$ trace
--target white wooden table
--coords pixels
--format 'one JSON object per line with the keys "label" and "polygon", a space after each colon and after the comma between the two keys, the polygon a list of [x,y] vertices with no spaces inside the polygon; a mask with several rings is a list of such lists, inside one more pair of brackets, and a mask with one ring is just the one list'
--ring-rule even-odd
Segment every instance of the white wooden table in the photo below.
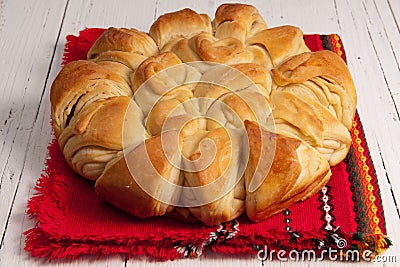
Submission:
{"label": "white wooden table", "polygon": [[[71,260],[49,262],[31,257],[24,249],[25,238],[22,233],[36,223],[26,217],[26,204],[29,197],[34,193],[33,188],[44,166],[47,145],[51,138],[49,95],[49,88],[60,68],[66,34],[76,34],[86,27],[134,27],[147,32],[153,20],[163,13],[189,7],[199,12],[207,13],[213,18],[216,7],[224,1],[217,0],[150,0],[146,1],[130,0],[56,0],[0,0],[0,171],[1,175],[0,192],[0,266],[37,266],[41,265],[74,266],[188,266],[261,266],[261,262],[254,256],[245,259],[207,254],[206,258],[157,263],[144,258],[126,260],[124,256],[105,257],[99,260],[94,257],[84,257],[78,260]],[[386,254],[398,263],[361,263],[367,266],[400,266],[400,213],[397,205],[400,201],[400,10],[400,0],[284,0],[256,1],[245,1],[255,5],[271,27],[286,24],[299,26],[306,33],[338,33],[342,38],[348,58],[348,64],[356,84],[359,100],[358,109],[365,131],[379,180],[389,235],[395,244]],[[318,262],[276,262],[266,262],[267,266],[339,266],[360,265],[360,263]]]}

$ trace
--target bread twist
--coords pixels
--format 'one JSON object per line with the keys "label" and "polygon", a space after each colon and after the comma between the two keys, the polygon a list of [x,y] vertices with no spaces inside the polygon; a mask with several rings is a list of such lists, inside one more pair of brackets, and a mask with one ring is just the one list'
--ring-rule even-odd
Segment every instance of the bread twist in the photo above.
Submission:
{"label": "bread twist", "polygon": [[341,58],[329,51],[310,52],[304,42],[302,30],[292,26],[269,28],[255,7],[242,4],[222,4],[217,10],[213,22],[207,15],[186,9],[160,16],[150,28],[149,34],[133,29],[108,28],[90,48],[86,60],[75,61],[65,65],[52,84],[50,98],[54,131],[66,160],[71,168],[85,178],[95,180],[95,192],[113,205],[131,214],[142,218],[172,214],[186,220],[198,219],[207,225],[213,225],[236,218],[245,212],[252,221],[263,220],[314,194],[328,182],[331,175],[330,167],[342,161],[348,152],[351,141],[349,130],[355,113],[357,97],[351,75]]}

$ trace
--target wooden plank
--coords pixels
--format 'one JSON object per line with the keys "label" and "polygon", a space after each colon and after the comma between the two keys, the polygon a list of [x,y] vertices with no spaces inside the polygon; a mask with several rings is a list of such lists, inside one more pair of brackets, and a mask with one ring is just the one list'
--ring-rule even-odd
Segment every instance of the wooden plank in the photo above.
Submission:
{"label": "wooden plank", "polygon": [[[379,64],[386,86],[376,90],[382,92],[385,88],[389,98],[386,100],[385,105],[391,105],[393,109],[389,114],[388,122],[397,130],[395,133],[382,131],[378,131],[380,135],[378,138],[378,149],[379,157],[382,163],[382,175],[380,181],[383,194],[383,199],[386,210],[392,208],[392,212],[386,212],[390,236],[395,240],[395,246],[400,237],[397,230],[400,224],[398,220],[400,216],[398,204],[400,200],[400,186],[395,179],[400,174],[399,167],[400,160],[398,157],[398,152],[400,148],[400,141],[398,137],[400,124],[399,108],[400,102],[400,68],[399,64],[400,44],[400,39],[399,30],[393,17],[389,7],[385,2],[369,1],[364,1],[363,6],[366,16],[365,24],[367,25],[368,35],[370,39]],[[398,247],[394,247],[391,251],[398,251]],[[376,120],[381,119],[377,116]],[[388,140],[389,135],[392,139]]]}
{"label": "wooden plank", "polygon": [[[26,264],[25,260],[29,257],[23,250],[24,240],[23,231],[27,230],[27,225],[33,226],[33,221],[28,221],[25,215],[27,200],[43,167],[50,135],[49,114],[42,113],[41,102],[48,103],[44,88],[53,59],[55,46],[67,1],[62,2],[46,1],[24,1],[23,4],[17,1],[7,2],[2,2],[2,18],[0,36],[0,40],[9,40],[9,42],[2,42],[1,53],[2,64],[1,81],[2,95],[1,106],[4,110],[0,115],[8,115],[1,124],[2,138],[1,156],[2,180],[0,195],[2,206],[1,204],[2,241],[0,245],[0,266],[20,266]],[[42,128],[41,135],[35,135],[32,130],[38,126]],[[46,122],[43,126],[43,118],[46,114]]]}
{"label": "wooden plank", "polygon": [[393,116],[395,121],[400,121],[400,61],[400,32],[396,25],[396,23],[390,11],[390,7],[384,3],[377,4],[377,0],[365,0],[363,5],[367,18],[366,22],[369,34],[371,40],[376,54],[379,59],[379,66],[382,70],[389,93],[394,105],[396,113]]}
{"label": "wooden plank", "polygon": [[64,3],[60,2],[56,4],[52,1],[25,1],[23,5],[15,1],[2,3],[0,39],[1,40],[0,53],[2,68],[0,75],[0,88],[2,88],[0,120],[0,172],[1,176],[0,187],[0,221],[1,237],[3,242],[6,226],[10,217],[10,209],[15,199],[15,193],[24,177],[23,172],[27,152],[32,140],[31,132],[39,114],[39,105],[43,98],[43,89],[54,50],[54,45],[63,14]]}
{"label": "wooden plank", "polygon": [[116,3],[115,1],[99,0],[94,0],[88,1],[81,0],[77,1],[70,1],[69,4],[64,24],[61,32],[61,36],[64,37],[68,34],[78,34],[79,31],[85,28],[96,27],[100,27],[107,28],[112,26],[117,27],[132,27],[142,31],[148,31],[150,26],[153,21],[155,9],[155,1],[137,1],[121,0]]}
{"label": "wooden plank", "polygon": [[[388,39],[391,49],[393,52],[396,62],[397,69],[399,69],[400,55],[400,35],[397,33],[400,33],[399,21],[400,19],[400,1],[394,1],[396,6],[393,10],[393,5],[388,1],[386,5],[386,3],[382,3],[378,0],[374,0],[373,7],[369,5],[369,9],[375,7],[375,9],[378,13],[379,20],[383,27],[379,31],[379,37],[382,35]],[[375,10],[371,10],[372,12]],[[370,3],[370,1],[367,2]]]}
{"label": "wooden plank", "polygon": [[[377,5],[376,1],[366,0],[363,5],[367,18],[366,23],[368,31],[369,37],[372,43],[374,51],[378,59],[379,67],[382,72],[386,87],[388,93],[394,109],[391,115],[391,122],[396,128],[400,127],[400,66],[399,62],[400,58],[400,33],[390,11],[390,7],[384,3]],[[400,185],[393,180],[396,176],[400,174],[399,168],[400,160],[397,155],[400,147],[400,141],[398,137],[393,139],[394,143],[390,143],[385,139],[379,144],[380,153],[387,176],[393,178],[388,180],[392,188],[392,193],[395,201],[399,204],[400,198]],[[400,217],[398,206],[397,211]]]}
{"label": "wooden plank", "polygon": [[[336,1],[341,32],[348,57],[348,64],[358,89],[358,99],[359,97],[358,109],[362,120],[374,163],[377,171],[385,212],[386,222],[389,236],[394,240],[394,247],[386,253],[393,254],[400,260],[399,247],[400,238],[398,230],[400,225],[396,201],[394,194],[399,194],[393,192],[392,187],[396,183],[395,179],[399,176],[399,170],[392,162],[397,160],[398,156],[394,151],[399,151],[400,145],[398,137],[400,134],[400,127],[398,121],[393,120],[393,116],[396,112],[393,100],[390,95],[387,78],[381,67],[380,57],[380,53],[377,52],[383,44],[376,40],[376,32],[372,31],[368,16],[362,2],[346,0],[347,1]],[[399,34],[395,31],[388,34]],[[389,49],[388,53],[393,53]]]}
{"label": "wooden plank", "polygon": [[398,31],[400,31],[400,2],[397,0],[387,0],[387,3],[392,14],[392,16],[396,22],[396,26]]}

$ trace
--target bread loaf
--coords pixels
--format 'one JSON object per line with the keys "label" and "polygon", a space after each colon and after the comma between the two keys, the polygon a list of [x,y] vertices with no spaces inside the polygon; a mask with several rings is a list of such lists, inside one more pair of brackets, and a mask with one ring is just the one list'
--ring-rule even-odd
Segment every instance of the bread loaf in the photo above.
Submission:
{"label": "bread loaf", "polygon": [[303,201],[317,192],[329,181],[331,174],[330,167],[341,162],[347,154],[351,143],[350,130],[357,103],[356,91],[348,68],[340,57],[329,51],[310,52],[304,41],[302,30],[290,25],[269,28],[255,7],[243,4],[222,4],[217,10],[213,21],[205,14],[200,14],[188,8],[160,16],[151,26],[148,33],[132,29],[110,27],[100,36],[89,50],[86,60],[75,61],[65,65],[52,84],[50,98],[54,131],[63,154],[70,167],[82,177],[95,181],[95,192],[106,201],[135,216],[142,218],[175,214],[188,221],[198,220],[207,225],[214,225],[234,219],[243,214],[256,223],[286,209],[298,201]]}

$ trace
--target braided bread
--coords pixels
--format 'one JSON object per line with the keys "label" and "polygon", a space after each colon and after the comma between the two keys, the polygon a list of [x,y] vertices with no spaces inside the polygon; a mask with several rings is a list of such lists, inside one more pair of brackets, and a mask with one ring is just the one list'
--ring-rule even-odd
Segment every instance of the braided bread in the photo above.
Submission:
{"label": "braided bread", "polygon": [[66,161],[73,170],[83,177],[95,181],[95,192],[106,201],[139,218],[169,215],[188,221],[199,220],[209,226],[234,219],[244,213],[253,221],[261,221],[316,193],[329,181],[331,174],[330,167],[340,163],[348,153],[351,141],[349,130],[355,113],[357,99],[355,88],[349,70],[340,57],[329,51],[310,52],[303,39],[303,32],[293,25],[269,28],[255,7],[243,4],[224,4],[217,8],[213,22],[206,14],[199,14],[188,8],[160,16],[146,33],[135,29],[109,28],[96,40],[87,55],[87,59],[66,64],[52,83],[50,98],[54,131]]}

